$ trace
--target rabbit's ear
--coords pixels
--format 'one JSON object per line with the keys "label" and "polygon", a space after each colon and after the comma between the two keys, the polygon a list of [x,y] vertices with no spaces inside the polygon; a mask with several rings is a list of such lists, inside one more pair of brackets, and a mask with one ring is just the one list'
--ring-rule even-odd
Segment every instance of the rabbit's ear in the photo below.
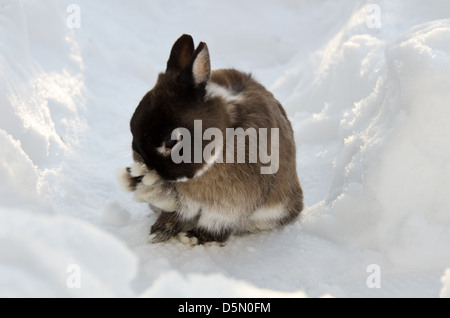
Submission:
{"label": "rabbit's ear", "polygon": [[205,84],[210,80],[211,72],[210,54],[206,43],[201,42],[195,51],[193,55],[192,74],[193,79],[196,86],[203,84]]}
{"label": "rabbit's ear", "polygon": [[169,60],[167,64],[167,68],[166,72],[180,72],[185,69],[192,60],[194,52],[194,43],[193,38],[189,35],[185,34],[178,39],[173,46]]}

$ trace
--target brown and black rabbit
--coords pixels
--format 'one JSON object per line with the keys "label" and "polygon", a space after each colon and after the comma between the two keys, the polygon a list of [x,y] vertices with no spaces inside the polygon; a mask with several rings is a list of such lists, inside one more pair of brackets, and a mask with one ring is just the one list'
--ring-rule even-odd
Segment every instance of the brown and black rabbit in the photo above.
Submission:
{"label": "brown and black rabbit", "polygon": [[303,209],[303,195],[296,169],[296,149],[292,128],[285,111],[275,97],[248,74],[233,69],[211,70],[210,57],[207,45],[203,42],[195,49],[192,37],[184,34],[174,45],[165,72],[160,75],[154,88],[144,96],[131,119],[132,149],[135,162],[132,166],[121,171],[120,181],[125,190],[133,192],[138,201],[146,202],[160,215],[151,229],[152,242],[164,242],[177,235],[183,241],[199,244],[210,242],[225,242],[230,235],[276,229],[295,221]]}

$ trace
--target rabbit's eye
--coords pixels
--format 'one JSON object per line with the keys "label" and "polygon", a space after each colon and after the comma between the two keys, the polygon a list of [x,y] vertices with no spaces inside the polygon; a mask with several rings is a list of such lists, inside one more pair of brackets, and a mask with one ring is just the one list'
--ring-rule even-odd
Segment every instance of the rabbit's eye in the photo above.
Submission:
{"label": "rabbit's eye", "polygon": [[164,145],[166,149],[172,149],[178,142],[178,140],[174,140],[169,138],[170,139],[165,140]]}

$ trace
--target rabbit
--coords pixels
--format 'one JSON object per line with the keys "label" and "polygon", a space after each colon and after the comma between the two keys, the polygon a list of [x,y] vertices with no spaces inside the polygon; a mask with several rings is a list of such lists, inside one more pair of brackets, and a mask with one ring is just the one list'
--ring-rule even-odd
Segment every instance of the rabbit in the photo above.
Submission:
{"label": "rabbit", "polygon": [[[120,171],[120,183],[126,191],[133,192],[136,200],[147,203],[159,215],[150,232],[152,242],[161,243],[178,236],[181,241],[195,245],[212,242],[225,243],[230,236],[277,229],[294,222],[303,210],[303,194],[296,168],[296,148],[292,127],[285,111],[273,95],[254,79],[252,75],[232,69],[211,70],[210,56],[207,44],[202,41],[196,49],[191,35],[183,35],[174,44],[164,73],[160,73],[155,87],[145,95],[132,116],[130,127],[133,138],[132,147],[134,165]],[[245,154],[239,158],[239,144],[234,142],[239,133],[229,136],[231,130],[245,133]],[[250,147],[253,135],[245,132],[263,132],[267,130],[274,132],[267,138],[260,137],[256,147]],[[271,149],[271,156],[255,156],[264,145]],[[267,158],[273,158],[275,163],[268,173]],[[174,152],[186,160],[174,160]],[[194,134],[194,139],[179,132]],[[199,157],[202,151],[210,154]],[[207,132],[216,132],[208,137]],[[196,134],[204,137],[201,141]],[[212,152],[204,151],[208,147]]]}

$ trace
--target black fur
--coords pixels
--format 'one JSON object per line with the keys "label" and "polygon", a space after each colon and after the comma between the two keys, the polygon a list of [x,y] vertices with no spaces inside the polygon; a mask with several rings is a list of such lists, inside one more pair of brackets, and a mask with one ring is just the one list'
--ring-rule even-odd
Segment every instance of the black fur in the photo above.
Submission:
{"label": "black fur", "polygon": [[178,217],[177,213],[167,213],[163,212],[159,217],[155,223],[151,228],[150,234],[154,236],[152,240],[156,243],[164,242],[175,236],[180,232],[181,232],[183,228],[183,224]]}
{"label": "black fur", "polygon": [[231,235],[232,234],[232,230],[228,229],[222,229],[221,231],[217,232],[208,231],[208,230],[198,227],[196,227],[196,228],[188,232],[187,235],[189,237],[198,239],[197,240],[197,244],[201,244],[200,245],[211,242],[223,243],[226,242]]}

